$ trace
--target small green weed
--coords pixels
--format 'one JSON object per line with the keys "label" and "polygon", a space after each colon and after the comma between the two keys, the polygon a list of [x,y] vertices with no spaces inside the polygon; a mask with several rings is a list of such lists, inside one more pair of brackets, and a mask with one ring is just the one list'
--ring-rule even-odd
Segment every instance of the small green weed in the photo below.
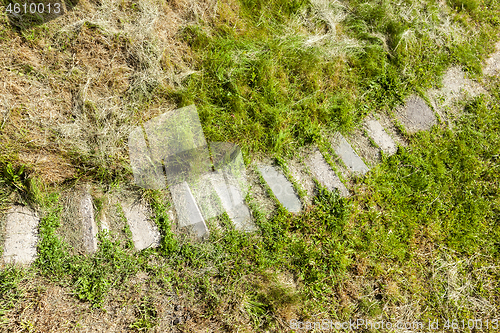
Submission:
{"label": "small green weed", "polygon": [[128,327],[136,329],[140,331],[150,329],[157,325],[157,312],[154,304],[147,297],[141,301],[139,305],[136,306],[136,320]]}
{"label": "small green weed", "polygon": [[179,248],[177,239],[172,230],[171,222],[167,212],[167,210],[170,206],[165,203],[165,199],[162,196],[160,191],[147,191],[147,197],[152,207],[153,211],[153,215],[154,221],[159,228],[162,235],[160,250],[162,254],[167,256],[176,252]]}
{"label": "small green weed", "polygon": [[11,163],[7,163],[3,169],[3,179],[2,181],[11,186],[22,192],[26,192],[28,187],[27,184],[27,175],[25,172],[25,168],[24,164],[16,168],[15,169]]}
{"label": "small green weed", "polygon": [[[38,256],[34,265],[39,269],[41,273],[55,279],[58,279],[67,273],[68,267],[68,251],[67,247],[56,233],[57,228],[60,226],[60,215],[62,210],[61,206],[54,204],[40,221],[39,230],[40,238],[37,247]],[[53,202],[57,202],[57,196],[54,196]]]}

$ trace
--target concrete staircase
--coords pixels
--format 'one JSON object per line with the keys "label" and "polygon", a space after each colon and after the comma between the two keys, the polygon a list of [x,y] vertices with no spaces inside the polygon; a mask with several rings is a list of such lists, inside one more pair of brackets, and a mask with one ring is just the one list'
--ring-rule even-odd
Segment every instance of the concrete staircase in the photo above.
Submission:
{"label": "concrete staircase", "polygon": [[[432,126],[451,126],[452,106],[454,100],[483,93],[484,89],[475,82],[465,79],[462,71],[452,67],[446,74],[443,89],[428,91],[428,102],[422,98],[414,95],[409,97],[404,105],[393,111],[392,117],[386,114],[368,116],[354,134],[344,136],[338,133],[329,139],[331,146],[328,152],[322,153],[317,147],[312,147],[304,158],[288,163],[293,166],[294,173],[263,162],[256,164],[244,172],[254,173],[253,179],[263,179],[265,184],[253,182],[249,196],[255,195],[260,185],[260,193],[265,193],[266,187],[274,194],[264,200],[273,200],[269,207],[280,205],[292,213],[300,213],[308,202],[306,196],[311,197],[311,193],[299,196],[300,189],[309,188],[314,179],[331,191],[337,190],[342,197],[350,196],[348,179],[353,176],[364,176],[380,159],[380,154],[391,155],[396,153],[399,145],[404,147],[408,136],[420,131],[430,130]],[[224,164],[220,164],[220,168],[203,179],[203,184],[211,184],[218,199],[219,212],[211,212],[205,208],[204,201],[214,199],[202,196],[203,188],[184,182],[168,187],[174,202],[177,225],[181,228],[191,228],[199,238],[209,235],[206,219],[225,211],[233,222],[236,229],[250,231],[257,230],[252,221],[251,212],[245,203],[246,189],[228,180],[235,175],[234,169],[224,169]],[[3,263],[29,264],[35,260],[40,217],[29,207],[13,206],[4,216]],[[72,199],[66,202],[72,206],[67,218],[68,223],[62,223],[61,228],[72,230],[73,246],[86,253],[95,252],[98,248],[97,234],[104,231],[113,232],[109,217],[103,214],[96,220],[94,209],[94,199],[86,190],[69,194]],[[132,200],[116,199],[121,208],[136,250],[158,246],[161,236],[158,229],[151,219],[151,209],[139,199]],[[485,71],[496,75],[500,68],[495,54]],[[146,151],[146,144],[140,136],[133,139],[141,143],[141,149]],[[154,186],[164,186],[164,179]],[[197,138],[204,143],[204,138]],[[232,151],[232,158],[237,155]]]}

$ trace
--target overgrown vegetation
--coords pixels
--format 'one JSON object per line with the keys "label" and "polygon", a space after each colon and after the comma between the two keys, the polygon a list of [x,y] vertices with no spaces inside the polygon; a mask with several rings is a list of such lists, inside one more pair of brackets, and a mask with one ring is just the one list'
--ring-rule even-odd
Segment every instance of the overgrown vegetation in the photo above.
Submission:
{"label": "overgrown vegetation", "polygon": [[[193,328],[164,309],[165,300],[183,305],[201,326],[217,325],[215,330],[284,331],[289,320],[369,318],[375,320],[498,319],[498,255],[500,240],[499,152],[500,148],[500,82],[492,82],[488,88],[490,95],[471,100],[453,129],[438,128],[409,137],[409,144],[371,170],[366,179],[356,179],[352,198],[344,199],[321,188],[312,205],[299,215],[288,214],[282,207],[267,219],[254,202],[249,202],[259,230],[251,235],[233,230],[227,215],[218,222],[226,228],[213,230],[209,242],[196,243],[173,233],[165,192],[148,190],[144,192],[163,237],[159,248],[134,252],[128,228],[123,242],[105,233],[99,235],[99,250],[91,255],[72,255],[69,246],[57,234],[62,211],[57,193],[69,183],[90,182],[108,192],[131,181],[125,143],[131,128],[170,108],[196,103],[208,140],[240,143],[248,160],[260,153],[272,155],[281,163],[300,146],[320,143],[325,132],[351,130],[368,112],[392,109],[411,93],[432,88],[449,65],[458,65],[480,78],[482,58],[491,51],[498,28],[499,9],[497,1],[411,1],[396,3],[389,1],[226,1],[205,1],[83,2],[64,18],[18,32],[3,16],[0,28],[0,54],[5,67],[0,69],[11,88],[0,87],[2,114],[0,125],[0,208],[15,202],[35,204],[42,213],[37,261],[28,270],[8,267],[0,271],[0,327],[8,331],[18,326],[33,330],[33,321],[17,321],[16,316],[41,300],[43,292],[26,282],[41,278],[44,286],[58,286],[86,304],[105,311],[131,302],[133,310],[123,329],[165,331],[175,320],[187,330]],[[144,273],[143,282],[134,282]]]}

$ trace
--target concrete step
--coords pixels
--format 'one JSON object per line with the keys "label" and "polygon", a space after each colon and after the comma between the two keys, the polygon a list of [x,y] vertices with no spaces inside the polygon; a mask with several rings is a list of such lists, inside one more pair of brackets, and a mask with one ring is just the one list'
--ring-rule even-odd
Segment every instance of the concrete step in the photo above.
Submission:
{"label": "concrete step", "polygon": [[[350,144],[352,148],[365,164],[369,170],[380,162],[380,149],[373,144],[370,139],[366,134],[364,129],[361,125],[361,127],[353,129],[349,134],[345,136],[346,141]],[[348,172],[346,176],[348,177]]]}
{"label": "concrete step", "polygon": [[331,141],[334,152],[339,156],[343,163],[350,172],[362,174],[368,173],[369,169],[364,162],[354,150],[344,137],[339,133],[331,140]]}
{"label": "concrete step", "polygon": [[258,165],[257,167],[262,176],[280,203],[290,212],[297,213],[301,211],[302,207],[301,203],[297,195],[294,190],[293,186],[282,173],[275,168],[271,166],[267,165]]}
{"label": "concrete step", "polygon": [[57,231],[64,241],[70,245],[76,252],[85,253],[92,253],[98,250],[97,236],[98,230],[94,215],[94,209],[92,197],[87,190],[77,189],[73,189],[62,194],[61,203],[63,210],[61,217],[61,225]]}
{"label": "concrete step", "polygon": [[[398,129],[395,125],[394,119],[387,113],[379,113],[376,117],[377,121],[380,123],[384,130],[394,141],[398,145],[404,147],[408,146],[409,142],[408,138]],[[371,118],[374,119],[376,118]]]}
{"label": "concrete step", "polygon": [[396,109],[396,117],[399,121],[405,128],[410,135],[419,131],[430,130],[432,126],[436,125],[437,121],[436,117],[434,113],[429,107],[425,101],[420,97],[415,95],[411,95],[406,101],[405,105]]}
{"label": "concrete step", "polygon": [[80,215],[83,226],[83,240],[85,248],[88,253],[92,253],[98,250],[98,245],[97,238],[98,228],[94,216],[94,209],[91,194],[85,193],[81,199],[80,204]]}
{"label": "concrete step", "polygon": [[248,231],[255,231],[256,227],[252,220],[251,213],[245,202],[245,199],[249,191],[249,183],[247,177],[247,173],[241,149],[238,145],[226,142],[211,142],[210,145],[215,171],[210,174],[211,181],[210,182],[222,204],[222,210],[226,212],[237,230]]}
{"label": "concrete step", "polygon": [[330,191],[338,190],[341,196],[346,197],[350,195],[349,191],[347,189],[340,179],[335,173],[330,166],[325,160],[319,150],[315,149],[314,151],[306,161],[306,163],[312,174],[318,181],[318,182],[324,186]]}
{"label": "concrete step", "polygon": [[364,125],[369,136],[379,147],[384,153],[388,155],[392,155],[397,152],[397,148],[396,144],[393,139],[389,136],[382,126],[379,121],[373,118],[370,118],[365,121]]}
{"label": "concrete step", "polygon": [[315,184],[313,178],[313,176],[308,169],[306,162],[314,150],[310,147],[300,149],[294,153],[293,159],[286,161],[288,170],[290,175],[295,183],[303,190],[303,193],[298,193],[300,197],[301,202],[306,206],[311,205],[314,197],[317,193]]}
{"label": "concrete step", "polygon": [[237,181],[230,175],[224,174],[223,170],[213,173],[210,178],[211,183],[221,201],[224,210],[228,215],[237,230],[248,231],[254,231],[256,228],[252,221],[250,211],[245,202],[244,193],[240,188]]}
{"label": "concrete step", "polygon": [[38,227],[40,220],[35,212],[29,208],[24,206],[14,206],[6,212],[5,240],[4,244],[3,259],[4,263],[28,264],[32,263],[36,258],[37,250],[36,248],[38,240]]}
{"label": "concrete step", "polygon": [[195,233],[196,236],[201,238],[210,235],[204,219],[187,182],[183,182],[169,187],[175,209],[177,214],[178,224],[180,228],[185,228]]}
{"label": "concrete step", "polygon": [[132,202],[122,203],[122,208],[129,227],[132,234],[132,239],[135,249],[139,251],[151,247],[156,247],[160,244],[161,236],[157,227],[154,222],[150,220],[151,212],[148,206],[137,200]]}

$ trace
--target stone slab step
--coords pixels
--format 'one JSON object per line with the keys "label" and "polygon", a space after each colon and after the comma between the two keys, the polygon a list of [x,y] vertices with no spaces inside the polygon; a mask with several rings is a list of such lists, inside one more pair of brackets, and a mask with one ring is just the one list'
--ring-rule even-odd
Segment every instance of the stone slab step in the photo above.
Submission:
{"label": "stone slab step", "polygon": [[129,227],[132,234],[132,239],[135,249],[139,251],[151,247],[155,247],[159,245],[161,236],[157,227],[149,217],[151,213],[149,209],[145,204],[138,202],[134,202],[132,203],[128,203],[122,204],[122,208]]}
{"label": "stone slab step", "polygon": [[392,116],[385,112],[377,113],[377,119],[378,121],[384,129],[384,130],[394,141],[398,145],[403,147],[407,147],[409,143],[408,138],[396,127]]}
{"label": "stone slab step", "polygon": [[209,232],[204,219],[187,182],[183,182],[169,187],[174,205],[177,214],[179,227],[182,228],[190,228],[199,238],[209,236]]}
{"label": "stone slab step", "polygon": [[335,173],[325,160],[319,150],[315,150],[307,160],[306,159],[306,164],[315,178],[324,186],[330,191],[338,190],[341,196],[345,197],[349,196],[349,192],[338,176]]}
{"label": "stone slab step", "polygon": [[237,230],[248,231],[252,231],[256,229],[254,224],[252,223],[250,211],[246,204],[241,190],[236,182],[231,182],[230,177],[219,170],[219,171],[212,174],[210,178],[212,184],[217,194],[221,201],[223,207]]}
{"label": "stone slab step", "polygon": [[85,193],[81,199],[79,208],[80,216],[82,222],[83,228],[83,243],[85,248],[88,253],[92,253],[97,251],[98,247],[97,236],[98,231],[98,227],[94,215],[94,209],[91,194]]}
{"label": "stone slab step", "polygon": [[293,188],[293,186],[286,178],[283,174],[273,167],[264,165],[259,165],[258,169],[276,197],[279,201],[287,210],[291,212],[296,213],[301,211],[301,203],[298,197]]}
{"label": "stone slab step", "polygon": [[332,143],[335,152],[341,159],[344,164],[348,169],[351,172],[365,174],[370,170],[363,161],[353,149],[344,137],[339,133]]}
{"label": "stone slab step", "polygon": [[38,238],[38,227],[40,220],[37,216],[36,213],[27,207],[21,206],[13,206],[6,214],[6,232],[4,246],[3,257],[4,263],[9,263],[30,264],[35,260],[37,252],[36,249]]}
{"label": "stone slab step", "polygon": [[61,224],[57,231],[58,234],[73,250],[81,254],[96,252],[98,248],[98,243],[97,239],[98,229],[94,214],[93,200],[87,189],[72,189],[62,194],[60,204],[64,207],[61,216]]}
{"label": "stone slab step", "polygon": [[396,117],[402,124],[406,128],[407,132],[411,134],[415,133],[419,131],[428,130],[433,126],[437,124],[437,121],[434,113],[429,107],[423,99],[415,95],[411,95],[407,100],[405,106],[396,110]]}
{"label": "stone slab step", "polygon": [[397,152],[397,148],[396,144],[393,139],[389,136],[380,123],[375,119],[370,119],[365,121],[365,126],[369,136],[380,148],[384,153],[388,155],[392,155]]}
{"label": "stone slab step", "polygon": [[246,176],[247,170],[244,162],[243,155],[239,146],[232,143],[224,142],[211,142],[210,146],[215,172],[210,172],[210,182],[222,204],[222,210],[226,212],[237,230],[248,231],[252,231],[256,230],[256,226],[252,221],[250,211],[245,202],[245,198],[249,190],[249,184]]}

